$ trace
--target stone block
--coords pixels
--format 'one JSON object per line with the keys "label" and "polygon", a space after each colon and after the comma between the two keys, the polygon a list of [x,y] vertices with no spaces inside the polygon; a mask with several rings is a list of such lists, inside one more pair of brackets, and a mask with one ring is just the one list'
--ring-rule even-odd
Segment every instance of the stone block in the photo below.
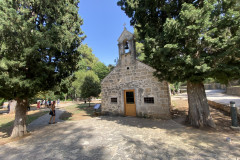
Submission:
{"label": "stone block", "polygon": [[145,93],[151,93],[151,88],[146,88],[145,91]]}

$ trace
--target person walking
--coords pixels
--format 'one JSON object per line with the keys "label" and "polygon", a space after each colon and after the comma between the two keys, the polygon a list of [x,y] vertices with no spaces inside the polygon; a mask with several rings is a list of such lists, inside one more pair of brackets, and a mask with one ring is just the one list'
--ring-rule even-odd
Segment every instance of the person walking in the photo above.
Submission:
{"label": "person walking", "polygon": [[48,98],[45,103],[46,103],[47,108],[49,108],[49,103]]}
{"label": "person walking", "polygon": [[57,108],[60,102],[60,99],[58,99],[57,102]]}
{"label": "person walking", "polygon": [[54,122],[52,124],[56,123],[55,122],[56,111],[55,110],[55,103],[57,102],[53,101],[53,104],[52,102],[50,109],[51,107],[50,113],[49,113],[51,116],[49,122],[50,125],[51,123],[52,120]]}
{"label": "person walking", "polygon": [[46,107],[45,100],[43,100],[42,105],[44,105],[44,107]]}
{"label": "person walking", "polygon": [[38,100],[37,103],[37,109],[40,109],[40,100]]}

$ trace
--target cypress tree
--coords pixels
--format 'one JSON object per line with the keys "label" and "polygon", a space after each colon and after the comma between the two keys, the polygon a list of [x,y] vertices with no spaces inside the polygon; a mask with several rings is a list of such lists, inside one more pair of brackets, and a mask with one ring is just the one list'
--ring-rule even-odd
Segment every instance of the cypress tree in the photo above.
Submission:
{"label": "cypress tree", "polygon": [[7,99],[15,99],[17,102],[15,118],[13,131],[11,137],[21,136],[26,133],[26,115],[28,99],[32,97],[41,91],[51,90],[54,86],[59,85],[62,79],[72,74],[76,69],[76,65],[79,60],[79,53],[77,49],[80,45],[84,37],[80,27],[83,23],[82,20],[78,14],[78,0],[20,0],[1,0],[0,3],[0,97]]}
{"label": "cypress tree", "polygon": [[140,40],[144,43],[145,61],[156,69],[155,75],[161,80],[166,80],[173,83],[183,81],[187,81],[188,102],[189,103],[188,122],[192,125],[197,127],[208,126],[215,127],[209,112],[209,107],[204,88],[203,81],[207,78],[211,77],[223,83],[228,83],[229,80],[240,78],[240,23],[239,2],[236,0],[189,0],[185,1],[179,0],[166,1],[154,0],[119,0],[118,4],[131,19],[131,24],[137,29]]}

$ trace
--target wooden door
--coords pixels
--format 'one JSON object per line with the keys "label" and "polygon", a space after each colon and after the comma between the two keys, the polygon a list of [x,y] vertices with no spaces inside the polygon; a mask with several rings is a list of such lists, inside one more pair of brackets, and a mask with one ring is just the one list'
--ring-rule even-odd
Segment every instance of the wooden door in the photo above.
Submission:
{"label": "wooden door", "polygon": [[135,97],[134,90],[125,90],[124,93],[124,99],[125,111],[125,115],[128,116],[136,116],[136,110]]}

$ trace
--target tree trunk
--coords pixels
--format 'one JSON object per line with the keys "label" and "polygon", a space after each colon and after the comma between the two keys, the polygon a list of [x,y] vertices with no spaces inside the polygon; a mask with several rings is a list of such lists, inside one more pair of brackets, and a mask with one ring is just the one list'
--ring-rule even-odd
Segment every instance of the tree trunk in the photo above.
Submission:
{"label": "tree trunk", "polygon": [[15,116],[14,126],[11,136],[11,138],[20,137],[27,133],[26,124],[26,120],[27,104],[27,100],[19,99],[17,99],[17,102]]}
{"label": "tree trunk", "polygon": [[203,83],[195,83],[188,81],[187,84],[187,88],[188,100],[189,108],[187,120],[192,126],[199,127],[209,126],[214,128],[216,127],[214,123],[210,114],[209,107],[205,91]]}
{"label": "tree trunk", "polygon": [[11,100],[7,103],[10,103],[8,104],[9,106],[8,110],[9,108],[9,114],[14,114],[15,112],[15,110],[17,103],[15,100]]}

